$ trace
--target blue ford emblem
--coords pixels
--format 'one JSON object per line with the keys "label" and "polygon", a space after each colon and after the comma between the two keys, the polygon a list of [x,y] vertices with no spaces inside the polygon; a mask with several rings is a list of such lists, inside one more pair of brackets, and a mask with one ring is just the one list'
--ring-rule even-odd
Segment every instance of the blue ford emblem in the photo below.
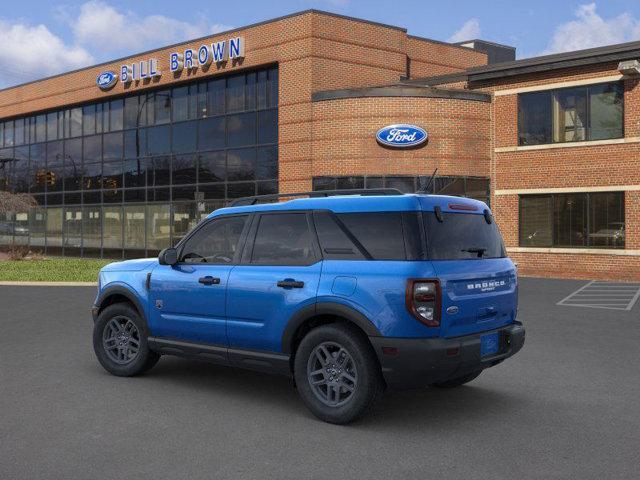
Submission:
{"label": "blue ford emblem", "polygon": [[382,128],[377,132],[376,137],[378,142],[384,145],[397,148],[405,148],[418,146],[426,141],[428,137],[427,132],[423,129],[414,125],[404,124],[394,124]]}
{"label": "blue ford emblem", "polygon": [[99,74],[96,80],[96,83],[99,88],[103,90],[107,90],[114,86],[117,81],[118,77],[115,73],[110,71],[106,71]]}

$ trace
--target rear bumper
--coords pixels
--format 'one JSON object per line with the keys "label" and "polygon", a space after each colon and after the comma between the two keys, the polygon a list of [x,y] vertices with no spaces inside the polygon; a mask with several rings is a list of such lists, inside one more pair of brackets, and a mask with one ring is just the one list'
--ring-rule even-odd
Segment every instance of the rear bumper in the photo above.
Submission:
{"label": "rear bumper", "polygon": [[[382,368],[383,375],[388,386],[395,389],[418,388],[441,382],[496,365],[519,351],[525,343],[525,328],[519,321],[513,324],[499,329],[472,335],[448,339],[439,338],[417,339],[378,337],[370,337]],[[485,357],[480,357],[480,336],[496,331],[500,333],[500,348],[497,354]]]}

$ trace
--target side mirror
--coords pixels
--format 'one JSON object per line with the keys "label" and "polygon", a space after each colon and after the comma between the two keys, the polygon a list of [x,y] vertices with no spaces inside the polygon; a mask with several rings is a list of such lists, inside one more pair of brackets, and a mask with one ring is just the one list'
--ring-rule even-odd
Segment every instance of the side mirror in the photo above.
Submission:
{"label": "side mirror", "polygon": [[161,251],[158,258],[160,265],[168,265],[172,266],[178,263],[178,251],[174,248],[166,248]]}

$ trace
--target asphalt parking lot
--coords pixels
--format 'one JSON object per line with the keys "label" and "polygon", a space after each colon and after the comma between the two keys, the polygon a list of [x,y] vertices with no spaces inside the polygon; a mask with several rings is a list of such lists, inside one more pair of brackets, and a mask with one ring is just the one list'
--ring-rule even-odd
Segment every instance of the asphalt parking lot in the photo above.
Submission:
{"label": "asphalt parking lot", "polygon": [[527,328],[527,344],[518,356],[488,371],[467,386],[451,390],[428,389],[399,393],[388,392],[371,416],[346,428],[317,421],[304,407],[287,379],[166,357],[144,377],[118,378],[107,374],[92,356],[90,308],[96,288],[38,287],[0,287],[0,478],[15,479],[207,478],[348,479],[370,478],[551,479],[637,479],[640,433],[640,304],[628,311],[556,305],[588,282],[578,281],[522,279],[520,293],[520,316]]}

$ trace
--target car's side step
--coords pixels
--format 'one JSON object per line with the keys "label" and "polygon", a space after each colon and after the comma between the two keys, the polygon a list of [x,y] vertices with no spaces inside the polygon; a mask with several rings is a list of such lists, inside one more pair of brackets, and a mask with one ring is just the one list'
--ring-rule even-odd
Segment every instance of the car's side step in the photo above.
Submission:
{"label": "car's side step", "polygon": [[222,365],[236,366],[242,368],[291,376],[290,358],[288,354],[242,349],[235,349],[224,346],[157,337],[148,337],[149,348],[161,354],[173,355],[202,360]]}

